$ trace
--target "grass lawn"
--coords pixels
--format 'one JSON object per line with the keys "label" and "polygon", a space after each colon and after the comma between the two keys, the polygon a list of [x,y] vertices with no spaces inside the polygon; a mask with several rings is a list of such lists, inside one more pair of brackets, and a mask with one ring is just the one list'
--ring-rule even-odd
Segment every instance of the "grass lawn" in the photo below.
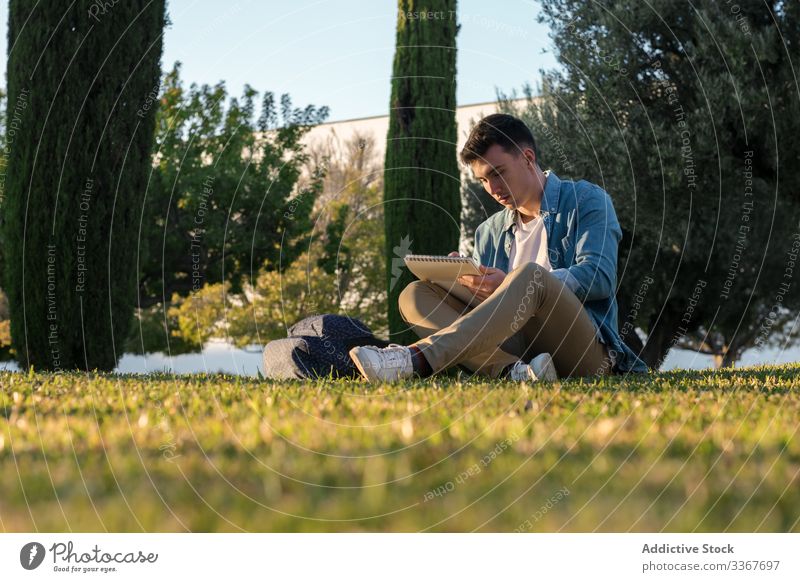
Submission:
{"label": "grass lawn", "polygon": [[276,383],[221,375],[177,376],[56,375],[0,372],[0,529],[7,531],[596,531],[800,531],[800,364],[721,371],[675,372],[605,379],[564,381],[546,385],[484,382],[450,377],[371,389],[359,382]]}

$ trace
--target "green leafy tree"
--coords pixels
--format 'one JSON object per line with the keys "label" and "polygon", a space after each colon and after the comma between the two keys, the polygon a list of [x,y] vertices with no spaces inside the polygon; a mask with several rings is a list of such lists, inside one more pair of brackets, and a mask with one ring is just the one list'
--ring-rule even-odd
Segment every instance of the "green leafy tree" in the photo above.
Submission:
{"label": "green leafy tree", "polygon": [[542,21],[550,27],[561,70],[549,72],[542,78],[542,100],[531,100],[521,114],[538,136],[543,157],[558,174],[595,181],[611,193],[623,230],[618,269],[619,326],[625,340],[656,368],[675,345],[712,354],[719,365],[732,365],[746,348],[778,341],[783,324],[794,319],[800,298],[800,283],[795,262],[800,243],[800,173],[786,170],[800,163],[797,75],[791,64],[800,40],[800,4],[789,2],[744,3],[734,6],[705,0],[688,5],[662,0],[646,3],[623,1],[542,0]]}
{"label": "green leafy tree", "polygon": [[460,235],[460,176],[456,153],[457,131],[455,116],[456,35],[458,29],[455,17],[456,0],[399,0],[385,164],[384,212],[385,224],[386,283],[388,291],[388,319],[392,342],[409,343],[417,339],[400,316],[397,303],[400,292],[414,278],[401,262],[404,254],[445,254],[458,248]]}
{"label": "green leafy tree", "polygon": [[311,171],[325,173],[323,193],[316,211],[315,230],[326,232],[319,264],[325,266],[327,272],[337,274],[336,292],[341,311],[363,320],[375,333],[387,334],[385,270],[384,265],[384,224],[383,185],[381,167],[375,152],[375,143],[372,138],[357,133],[343,143],[334,136],[329,142],[317,146],[312,153],[316,157]]}
{"label": "green leafy tree", "polygon": [[[0,361],[9,359],[12,355],[8,301],[7,297],[4,292],[0,288]],[[3,147],[0,151],[0,211],[2,210],[4,198],[7,156],[5,133],[6,111],[5,112],[6,96],[5,92],[0,88],[0,147]],[[3,245],[0,245],[0,273],[3,273]]]}
{"label": "green leafy tree", "polygon": [[287,327],[307,316],[318,313],[334,313],[338,311],[337,296],[330,291],[335,287],[335,276],[327,274],[324,270],[310,262],[307,255],[302,255],[294,265],[282,272],[274,270],[262,270],[249,286],[246,294],[231,294],[229,283],[210,284],[184,298],[176,295],[168,310],[168,316],[171,322],[170,333],[178,341],[199,349],[212,338],[226,339],[233,345],[243,348],[254,345],[261,346],[269,340],[286,337]]}
{"label": "green leafy tree", "polygon": [[240,99],[229,98],[224,84],[183,87],[178,63],[165,77],[157,119],[154,166],[142,212],[139,294],[138,300],[140,325],[130,337],[129,348],[138,352],[165,351],[180,353],[198,347],[191,343],[183,343],[171,332],[174,321],[167,316],[172,297],[187,297],[209,285],[225,283],[232,294],[239,295],[248,281],[254,282],[262,270],[284,270],[302,254],[303,237],[312,227],[310,215],[321,186],[321,176],[302,177],[300,173],[309,159],[301,140],[310,128],[326,118],[327,107],[293,108],[289,96],[284,94],[277,104],[273,93],[264,93],[257,113],[258,93],[247,85]]}
{"label": "green leafy tree", "polygon": [[147,185],[153,139],[155,102],[158,93],[163,30],[166,17],[164,0],[134,0],[109,6],[86,0],[73,2],[12,0],[9,5],[8,95],[5,140],[7,162],[2,209],[4,287],[8,295],[12,338],[20,366],[54,370],[74,368],[111,370],[115,367],[130,327],[138,279],[136,251],[140,211]]}
{"label": "green leafy tree", "polygon": [[375,161],[373,140],[357,135],[344,143],[334,140],[310,148],[307,172],[309,176],[323,176],[323,185],[312,215],[314,229],[302,239],[303,254],[283,271],[262,268],[253,280],[247,280],[241,293],[232,293],[229,283],[208,284],[185,297],[175,294],[160,322],[149,317],[147,324],[156,328],[161,325],[168,330],[172,351],[197,351],[212,338],[225,339],[238,347],[246,347],[286,336],[286,328],[304,317],[321,313],[341,313],[362,319],[377,334],[386,334],[385,281],[383,268],[383,222],[381,198],[380,164]]}
{"label": "green leafy tree", "polygon": [[185,295],[206,283],[230,281],[234,291],[240,290],[243,282],[262,267],[277,268],[291,264],[300,255],[299,236],[311,229],[309,217],[321,184],[320,180],[300,181],[300,175],[307,158],[301,139],[310,128],[325,119],[329,109],[309,106],[304,109],[293,108],[287,94],[277,104],[272,93],[266,92],[260,100],[260,113],[256,119],[257,92],[247,85],[241,99],[228,99],[224,84],[182,87],[178,64],[166,75],[157,124],[155,166],[148,194],[143,230],[148,252],[140,284],[142,305],[155,303],[175,292]]}

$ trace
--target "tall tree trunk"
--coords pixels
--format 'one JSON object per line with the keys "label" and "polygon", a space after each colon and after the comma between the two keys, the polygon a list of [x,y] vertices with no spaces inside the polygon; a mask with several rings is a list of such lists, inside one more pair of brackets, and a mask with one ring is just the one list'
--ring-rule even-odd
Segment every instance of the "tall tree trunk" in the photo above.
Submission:
{"label": "tall tree trunk", "polygon": [[722,356],[719,367],[722,368],[730,368],[734,367],[736,362],[741,357],[737,350],[729,348],[728,347]]}
{"label": "tall tree trunk", "polygon": [[385,163],[384,186],[388,304],[388,319],[392,342],[410,343],[418,339],[401,318],[397,305],[399,293],[414,279],[402,262],[405,254],[445,254],[458,249],[460,233],[460,175],[456,153],[457,131],[455,116],[456,34],[456,0],[399,0],[396,39]]}
{"label": "tall tree trunk", "polygon": [[75,2],[11,0],[9,9],[8,110],[15,132],[9,148],[5,204],[2,217],[5,285],[9,299],[12,338],[21,366],[59,371],[73,368],[111,370],[116,366],[131,324],[138,278],[136,263],[138,218],[147,184],[161,71],[162,33],[165,21],[165,0],[132,0],[122,3],[79,0]]}
{"label": "tall tree trunk", "polygon": [[739,354],[735,350],[725,347],[721,352],[713,354],[713,358],[715,369],[730,368],[734,367],[736,362],[739,358]]}
{"label": "tall tree trunk", "polygon": [[655,324],[651,326],[644,348],[640,357],[653,370],[658,370],[662,364],[670,350],[675,344],[680,336],[682,322],[680,309],[673,309],[670,303],[668,303]]}

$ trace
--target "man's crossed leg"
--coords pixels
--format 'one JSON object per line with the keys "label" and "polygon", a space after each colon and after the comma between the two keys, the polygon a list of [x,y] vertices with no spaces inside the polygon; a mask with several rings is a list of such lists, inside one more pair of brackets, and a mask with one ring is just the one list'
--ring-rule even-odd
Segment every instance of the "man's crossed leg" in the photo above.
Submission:
{"label": "man's crossed leg", "polygon": [[594,324],[576,296],[547,270],[536,263],[529,262],[510,272],[495,292],[475,308],[471,308],[436,285],[418,281],[406,287],[400,295],[400,312],[421,339],[410,347],[392,345],[387,348],[362,347],[351,350],[351,356],[362,374],[370,380],[387,380],[407,378],[415,374],[412,355],[417,348],[434,373],[459,364],[477,373],[497,378],[519,365],[542,354],[549,354],[546,359],[539,358],[538,362],[548,362],[550,357],[559,378],[611,373],[612,363],[605,345],[598,338]]}

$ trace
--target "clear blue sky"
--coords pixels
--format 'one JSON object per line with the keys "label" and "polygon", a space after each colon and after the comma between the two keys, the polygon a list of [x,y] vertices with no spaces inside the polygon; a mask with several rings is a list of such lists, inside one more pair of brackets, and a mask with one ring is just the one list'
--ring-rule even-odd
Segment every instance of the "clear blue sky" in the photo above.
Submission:
{"label": "clear blue sky", "polygon": [[[248,83],[258,90],[291,94],[295,106],[326,105],[331,109],[330,121],[387,114],[397,6],[393,0],[295,0],[291,2],[256,0],[169,0],[168,9],[172,25],[166,32],[162,65],[166,70],[178,59],[183,63],[182,76],[187,83],[214,83],[224,79],[230,93],[239,94],[243,85]],[[539,6],[531,0],[508,0],[494,5],[476,0],[460,0],[457,17],[462,26],[458,38],[458,70],[457,103],[466,104],[494,100],[496,88],[509,92],[527,83],[536,86],[542,69],[555,68],[547,29],[535,22]],[[8,2],[0,0],[0,28],[7,39]],[[5,64],[7,43],[3,41],[0,55]]]}

